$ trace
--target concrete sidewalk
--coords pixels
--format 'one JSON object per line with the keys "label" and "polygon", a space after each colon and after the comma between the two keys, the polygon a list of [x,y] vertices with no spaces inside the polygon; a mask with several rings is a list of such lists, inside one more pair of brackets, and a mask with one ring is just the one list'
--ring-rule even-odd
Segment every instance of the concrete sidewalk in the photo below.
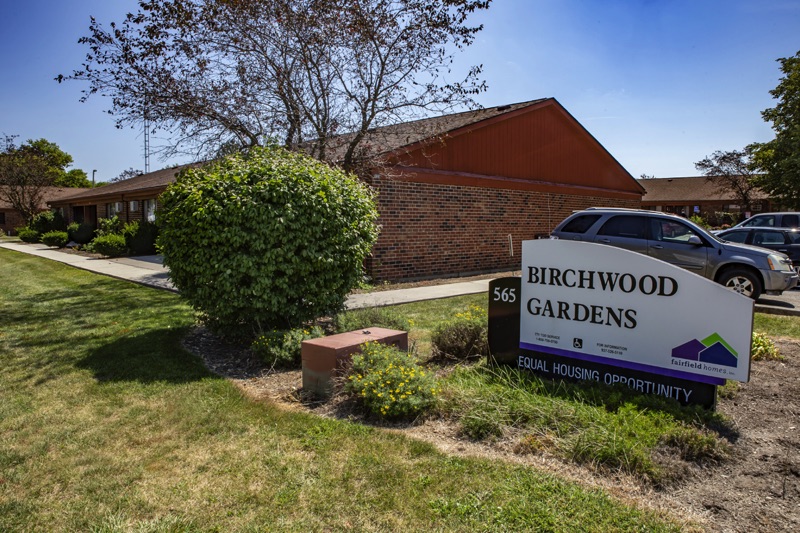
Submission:
{"label": "concrete sidewalk", "polygon": [[[147,256],[99,259],[62,251],[39,244],[33,244],[9,242],[0,242],[0,247],[56,261],[78,268],[96,273],[134,282],[151,287],[178,292],[169,279],[168,269],[162,265],[162,256]],[[350,295],[344,304],[347,309],[353,309],[384,306],[479,293],[488,291],[489,279],[475,281],[459,282],[404,289],[381,291]]]}
{"label": "concrete sidewalk", "polygon": [[[74,267],[156,288],[178,292],[169,279],[168,269],[164,267],[160,256],[148,256],[100,259],[62,251],[48,247],[42,244],[33,244],[10,242],[0,242],[0,247],[64,263]],[[349,296],[345,303],[346,309],[354,309],[392,305],[487,292],[490,279],[482,280],[446,283],[397,290],[377,291]],[[781,296],[762,296],[755,305],[755,312],[793,316],[800,316],[800,290],[785,291]]]}
{"label": "concrete sidewalk", "polygon": [[59,262],[81,269],[161,289],[177,292],[174,286],[169,279],[168,270],[162,265],[160,256],[146,256],[134,258],[95,258],[62,251],[40,244],[0,242],[0,247]]}

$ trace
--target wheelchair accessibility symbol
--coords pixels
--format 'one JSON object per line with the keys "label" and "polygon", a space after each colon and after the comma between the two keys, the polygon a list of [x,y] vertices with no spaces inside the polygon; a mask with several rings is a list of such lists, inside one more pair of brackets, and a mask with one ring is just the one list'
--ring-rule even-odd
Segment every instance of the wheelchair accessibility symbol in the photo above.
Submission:
{"label": "wheelchair accessibility symbol", "polygon": [[574,338],[573,341],[573,347],[578,349],[582,349],[583,343],[582,339],[578,338]]}

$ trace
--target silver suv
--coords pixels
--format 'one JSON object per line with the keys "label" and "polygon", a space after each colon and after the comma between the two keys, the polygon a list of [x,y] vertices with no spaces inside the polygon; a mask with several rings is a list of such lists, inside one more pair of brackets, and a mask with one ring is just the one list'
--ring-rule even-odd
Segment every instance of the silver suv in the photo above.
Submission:
{"label": "silver suv", "polygon": [[618,208],[590,208],[574,213],[558,225],[551,234],[552,238],[586,241],[612,245],[648,255],[704,276],[754,300],[758,299],[762,293],[777,295],[798,285],[798,274],[793,270],[791,260],[784,254],[751,246],[726,242],[721,240],[685,218],[661,212]]}
{"label": "silver suv", "polygon": [[774,213],[763,213],[753,216],[733,226],[737,228],[744,227],[778,227],[795,228],[800,227],[800,213],[796,212],[776,212]]}

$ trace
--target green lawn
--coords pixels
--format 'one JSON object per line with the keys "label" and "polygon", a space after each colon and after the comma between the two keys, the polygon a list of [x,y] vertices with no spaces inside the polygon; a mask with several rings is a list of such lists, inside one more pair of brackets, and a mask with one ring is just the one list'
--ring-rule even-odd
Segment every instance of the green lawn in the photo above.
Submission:
{"label": "green lawn", "polygon": [[232,384],[207,372],[198,359],[180,348],[180,338],[193,321],[192,311],[175,295],[99,276],[0,248],[0,318],[0,531],[74,531],[451,530],[639,531],[679,530],[678,525],[622,504],[602,491],[588,490],[532,468],[498,462],[448,457],[428,445],[371,427],[284,411],[245,399]]}

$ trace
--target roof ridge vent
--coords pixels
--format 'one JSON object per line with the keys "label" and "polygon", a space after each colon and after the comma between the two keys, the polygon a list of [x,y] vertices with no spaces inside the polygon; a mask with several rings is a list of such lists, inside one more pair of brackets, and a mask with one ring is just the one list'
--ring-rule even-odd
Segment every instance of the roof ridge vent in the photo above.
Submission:
{"label": "roof ridge vent", "polygon": [[503,111],[507,110],[511,108],[511,105],[504,105],[496,108],[497,111]]}

